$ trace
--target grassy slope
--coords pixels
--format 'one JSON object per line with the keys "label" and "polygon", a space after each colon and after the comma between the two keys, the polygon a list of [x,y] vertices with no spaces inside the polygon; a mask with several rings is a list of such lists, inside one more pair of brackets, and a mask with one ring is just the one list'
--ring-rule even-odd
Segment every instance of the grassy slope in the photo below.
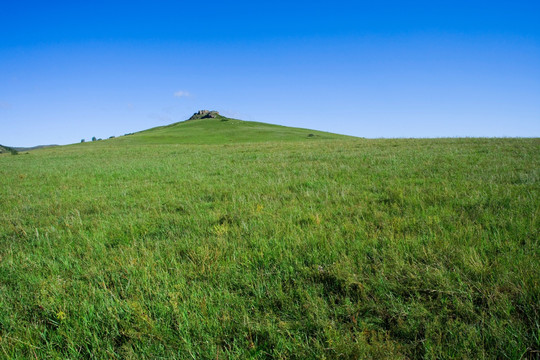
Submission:
{"label": "grassy slope", "polygon": [[0,155],[0,353],[7,357],[94,357],[239,358],[519,358],[539,349],[539,193],[540,143],[538,139],[336,140],[204,145],[169,144],[129,145],[138,136],[151,142],[154,130],[138,135],[109,141],[40,150],[20,156]]}
{"label": "grassy slope", "polygon": [[201,119],[181,122],[140,132],[133,135],[116,138],[112,141],[124,144],[140,144],[144,143],[161,144],[176,144],[180,143],[191,144],[215,144],[234,143],[280,141],[292,141],[322,139],[340,139],[351,138],[347,136],[306,129],[294,128],[270,124],[219,117],[215,119]]}

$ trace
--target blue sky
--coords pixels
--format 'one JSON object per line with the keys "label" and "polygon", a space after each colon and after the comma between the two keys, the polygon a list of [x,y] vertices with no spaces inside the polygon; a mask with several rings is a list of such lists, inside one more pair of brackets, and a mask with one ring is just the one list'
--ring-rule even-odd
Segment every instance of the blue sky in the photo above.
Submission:
{"label": "blue sky", "polygon": [[400,1],[350,2],[337,1],[201,2],[128,1],[113,2],[5,2],[0,13],[0,144],[19,146],[74,143],[94,136],[104,138],[184,120],[198,109],[215,109],[230,117],[370,137],[540,136],[540,1],[447,1],[404,2]]}

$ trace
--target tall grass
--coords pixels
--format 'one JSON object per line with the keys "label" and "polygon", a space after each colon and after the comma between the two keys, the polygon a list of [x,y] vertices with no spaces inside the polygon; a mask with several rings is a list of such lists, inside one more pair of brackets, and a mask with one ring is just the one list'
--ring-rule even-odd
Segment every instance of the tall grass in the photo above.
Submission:
{"label": "tall grass", "polygon": [[18,156],[0,155],[0,355],[9,358],[280,358],[287,359],[328,358],[482,358],[515,359],[537,357],[540,346],[540,283],[539,240],[540,141],[536,139],[326,140],[209,145],[125,145],[116,140],[41,150]]}

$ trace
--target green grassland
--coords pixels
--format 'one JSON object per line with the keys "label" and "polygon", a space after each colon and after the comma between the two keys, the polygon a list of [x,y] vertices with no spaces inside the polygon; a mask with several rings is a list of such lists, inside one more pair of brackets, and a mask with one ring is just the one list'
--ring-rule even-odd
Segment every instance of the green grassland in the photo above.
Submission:
{"label": "green grassland", "polygon": [[537,357],[540,346],[540,254],[539,247],[540,139],[404,139],[370,140],[221,119],[203,119],[109,140],[38,150],[16,156],[0,155],[0,358],[168,358],[195,359],[259,358],[304,359],[406,358],[513,359]]}

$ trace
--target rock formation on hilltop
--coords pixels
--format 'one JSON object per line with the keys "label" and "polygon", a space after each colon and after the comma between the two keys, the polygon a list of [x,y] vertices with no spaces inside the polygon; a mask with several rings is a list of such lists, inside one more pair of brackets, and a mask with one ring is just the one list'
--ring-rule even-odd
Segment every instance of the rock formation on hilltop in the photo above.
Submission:
{"label": "rock formation on hilltop", "polygon": [[193,114],[188,120],[202,119],[211,118],[215,118],[219,116],[219,112],[215,111],[205,110],[199,110],[199,111]]}

